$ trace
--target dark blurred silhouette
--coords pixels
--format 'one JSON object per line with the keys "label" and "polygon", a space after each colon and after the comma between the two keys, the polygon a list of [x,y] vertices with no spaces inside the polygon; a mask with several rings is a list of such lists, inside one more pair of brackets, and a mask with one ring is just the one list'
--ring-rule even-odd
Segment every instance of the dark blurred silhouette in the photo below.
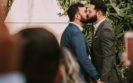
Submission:
{"label": "dark blurred silhouette", "polygon": [[17,53],[17,43],[16,45],[17,41],[16,43],[15,38],[12,37],[9,33],[6,26],[5,26],[4,22],[5,16],[4,9],[2,5],[4,1],[2,0],[0,0],[0,74],[2,74],[14,71],[17,69],[17,63],[18,65],[17,60],[18,59],[17,56],[18,58]]}
{"label": "dark blurred silhouette", "polygon": [[21,62],[21,69],[23,73],[24,73],[26,77],[27,83],[59,83],[59,81],[61,78],[61,74],[59,66],[60,61],[62,53],[62,52],[57,40],[54,35],[50,32],[42,28],[28,28],[30,29],[25,29],[19,32],[18,34],[20,38],[20,42],[22,43],[21,54],[22,57]]}
{"label": "dark blurred silhouette", "polygon": [[16,37],[11,36],[9,33],[7,28],[4,23],[5,18],[6,14],[5,16],[5,12],[4,8],[5,10],[3,3],[4,5],[4,0],[0,0],[0,83],[25,83],[24,80],[24,78],[22,74],[17,71],[18,70],[19,60],[18,51],[19,53],[18,49],[19,47],[17,42],[15,38]]}

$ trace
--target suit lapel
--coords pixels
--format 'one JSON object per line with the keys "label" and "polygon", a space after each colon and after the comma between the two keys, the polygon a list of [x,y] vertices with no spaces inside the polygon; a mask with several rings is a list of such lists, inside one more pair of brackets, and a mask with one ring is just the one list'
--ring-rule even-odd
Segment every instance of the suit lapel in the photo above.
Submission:
{"label": "suit lapel", "polygon": [[104,21],[101,23],[96,31],[94,36],[96,36],[96,35],[100,30],[100,28],[101,30],[103,26],[106,21],[107,20]]}

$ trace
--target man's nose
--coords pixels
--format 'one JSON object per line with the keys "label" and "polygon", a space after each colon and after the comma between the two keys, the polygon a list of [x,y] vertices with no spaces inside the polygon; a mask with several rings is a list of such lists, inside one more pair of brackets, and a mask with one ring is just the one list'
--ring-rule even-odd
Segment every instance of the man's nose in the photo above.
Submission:
{"label": "man's nose", "polygon": [[89,13],[89,11],[87,11],[87,16]]}

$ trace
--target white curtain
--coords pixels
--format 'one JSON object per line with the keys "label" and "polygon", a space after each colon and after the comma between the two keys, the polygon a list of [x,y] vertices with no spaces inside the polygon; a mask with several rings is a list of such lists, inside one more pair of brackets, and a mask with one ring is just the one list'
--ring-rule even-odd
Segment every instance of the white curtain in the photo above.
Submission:
{"label": "white curtain", "polygon": [[56,36],[59,41],[60,41],[60,38],[62,33],[66,27],[68,23],[68,17],[62,16],[61,17],[57,14],[64,11],[61,9],[57,0],[14,0],[14,1],[10,10],[5,21],[6,25],[7,25],[9,30],[11,34],[15,34],[16,33],[22,29],[26,27],[24,26],[47,26],[47,28],[49,28]]}

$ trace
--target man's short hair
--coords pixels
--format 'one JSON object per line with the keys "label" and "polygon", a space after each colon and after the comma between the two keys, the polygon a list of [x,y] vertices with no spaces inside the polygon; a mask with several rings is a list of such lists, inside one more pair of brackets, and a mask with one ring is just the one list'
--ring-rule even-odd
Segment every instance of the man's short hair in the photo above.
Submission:
{"label": "man's short hair", "polygon": [[90,0],[90,4],[93,4],[95,6],[95,10],[100,11],[98,10],[102,11],[103,15],[106,15],[107,8],[103,0]]}
{"label": "man's short hair", "polygon": [[74,19],[75,14],[78,12],[78,8],[80,7],[84,7],[84,5],[80,3],[77,3],[73,4],[68,8],[67,13],[70,21],[73,21]]}

